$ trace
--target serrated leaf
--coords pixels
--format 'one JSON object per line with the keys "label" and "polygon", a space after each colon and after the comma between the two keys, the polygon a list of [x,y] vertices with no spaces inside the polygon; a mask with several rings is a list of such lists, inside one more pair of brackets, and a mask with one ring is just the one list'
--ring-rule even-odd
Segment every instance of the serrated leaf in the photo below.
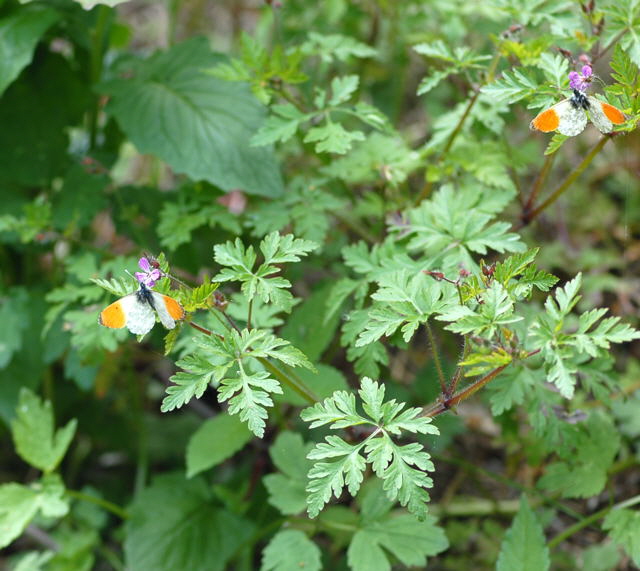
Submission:
{"label": "serrated leaf", "polygon": [[358,87],[359,83],[359,77],[356,75],[347,75],[349,76],[335,77],[331,83],[331,91],[332,95],[329,101],[329,105],[336,106],[349,100]]}
{"label": "serrated leaf", "polygon": [[75,433],[77,422],[74,418],[63,428],[55,430],[52,407],[49,401],[41,401],[38,396],[28,389],[24,388],[20,391],[19,402],[15,418],[11,423],[12,436],[18,453],[29,464],[45,472],[52,472],[62,459]]}
{"label": "serrated leaf", "polygon": [[23,532],[39,511],[46,517],[56,518],[64,516],[68,511],[68,502],[64,495],[65,490],[61,480],[57,475],[50,474],[45,476],[40,482],[35,482],[29,487],[16,483],[0,484],[0,548],[6,547]]}
{"label": "serrated leaf", "polygon": [[310,571],[317,571],[321,569],[321,553],[319,547],[300,530],[291,529],[281,531],[275,535],[263,551],[260,571],[298,571],[302,569]]}
{"label": "serrated leaf", "polygon": [[315,148],[316,152],[321,153],[326,152],[340,154],[346,154],[352,147],[354,141],[361,141],[365,139],[364,134],[360,131],[347,131],[340,123],[328,122],[323,125],[309,129],[304,139],[304,142],[316,143]]}
{"label": "serrated leaf", "polygon": [[610,536],[615,543],[623,547],[626,552],[633,560],[636,566],[640,566],[640,511],[629,509],[614,509],[606,515],[603,524],[604,529],[610,530]]}
{"label": "serrated leaf", "polygon": [[228,377],[221,380],[218,395],[219,402],[229,401],[229,410],[230,415],[239,414],[240,420],[247,423],[250,430],[257,436],[262,438],[266,424],[265,419],[269,416],[265,408],[273,406],[273,402],[269,394],[274,393],[281,394],[282,390],[278,381],[272,378],[268,372],[264,371],[253,373],[247,373],[241,369],[239,377]]}
{"label": "serrated leaf", "polygon": [[205,180],[227,191],[239,188],[250,194],[277,196],[283,193],[282,181],[272,149],[251,147],[249,141],[264,119],[265,111],[244,84],[224,81],[202,71],[218,63],[221,59],[211,52],[206,38],[195,38],[174,46],[164,53],[158,53],[136,66],[133,76],[125,79],[114,79],[102,85],[102,91],[112,96],[106,110],[116,118],[122,128],[141,153],[155,154],[169,164],[175,172],[187,174],[192,180]]}
{"label": "serrated leaf", "polygon": [[508,103],[513,103],[537,93],[539,85],[531,71],[521,68],[504,72],[501,78],[481,88],[481,92],[499,101],[504,101]]}
{"label": "serrated leaf", "polygon": [[537,520],[526,499],[522,495],[519,511],[514,520],[503,541],[497,563],[496,571],[544,571],[550,568],[549,550],[546,545],[542,527]]}

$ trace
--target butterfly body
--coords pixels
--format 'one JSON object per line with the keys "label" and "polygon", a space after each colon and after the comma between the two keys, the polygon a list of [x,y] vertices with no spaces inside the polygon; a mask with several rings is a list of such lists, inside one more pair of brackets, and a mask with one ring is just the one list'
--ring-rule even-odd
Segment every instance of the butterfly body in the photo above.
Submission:
{"label": "butterfly body", "polygon": [[561,101],[538,114],[530,123],[530,128],[545,132],[556,131],[567,136],[575,136],[583,131],[588,121],[587,112],[592,123],[603,133],[610,133],[616,125],[623,123],[626,119],[624,113],[614,106],[574,89],[571,97]]}
{"label": "butterfly body", "polygon": [[148,288],[144,283],[140,283],[139,289],[135,292],[121,298],[104,309],[99,316],[99,323],[110,328],[122,328],[126,326],[132,334],[143,335],[150,331],[156,322],[156,313],[164,327],[172,330],[177,322],[185,317],[184,308],[174,299]]}

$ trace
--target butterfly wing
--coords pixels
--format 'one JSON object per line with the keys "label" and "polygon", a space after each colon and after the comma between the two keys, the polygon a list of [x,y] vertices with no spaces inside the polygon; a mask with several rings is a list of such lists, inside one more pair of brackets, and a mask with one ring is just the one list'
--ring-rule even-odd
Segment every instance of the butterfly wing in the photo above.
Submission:
{"label": "butterfly wing", "polygon": [[624,113],[614,106],[599,100],[592,96],[588,96],[589,108],[589,114],[592,122],[601,133],[611,133],[615,125],[624,123],[626,119]]}
{"label": "butterfly wing", "polygon": [[154,306],[162,324],[168,329],[173,329],[175,326],[175,322],[181,320],[185,317],[185,310],[176,300],[170,297],[151,290]]}
{"label": "butterfly wing", "polygon": [[587,122],[587,117],[585,112],[581,107],[577,107],[573,105],[570,99],[565,99],[538,114],[530,123],[530,128],[539,130],[545,132],[556,131],[566,136],[573,136],[577,135],[583,131]]}
{"label": "butterfly wing", "polygon": [[99,323],[110,328],[122,328],[126,326],[132,334],[144,335],[149,332],[155,323],[155,316],[153,310],[149,304],[139,299],[136,292],[123,297],[111,304],[100,313],[99,318]]}

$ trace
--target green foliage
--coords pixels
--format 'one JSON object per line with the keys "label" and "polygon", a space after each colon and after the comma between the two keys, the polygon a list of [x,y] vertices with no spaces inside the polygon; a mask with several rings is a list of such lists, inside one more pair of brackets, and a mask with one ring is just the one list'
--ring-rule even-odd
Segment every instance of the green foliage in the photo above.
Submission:
{"label": "green foliage", "polygon": [[[213,65],[221,59],[212,53],[204,39],[196,38],[185,42],[134,66],[130,73],[134,74],[133,78],[112,80],[101,85],[102,90],[111,97],[107,111],[114,116],[140,152],[155,154],[167,162],[176,172],[187,174],[192,180],[206,180],[226,191],[240,187],[253,194],[276,196],[282,192],[282,181],[272,152],[269,148],[255,149],[248,145],[249,138],[255,124],[261,122],[264,111],[243,85],[223,81],[204,73],[202,69]],[[157,138],[155,126],[159,120],[167,136]]]}
{"label": "green foliage", "polygon": [[632,559],[635,565],[640,565],[640,514],[637,510],[627,509],[617,509],[610,512],[605,518],[603,524],[604,528],[611,531],[611,536],[614,542],[623,547],[626,552]]}
{"label": "green foliage", "polygon": [[226,267],[212,279],[219,282],[234,281],[241,281],[243,294],[251,301],[258,296],[264,303],[272,303],[287,312],[291,310],[293,303],[293,297],[288,290],[292,285],[289,281],[281,277],[270,277],[281,271],[275,264],[280,264],[299,261],[301,256],[305,256],[316,248],[316,244],[310,241],[296,238],[290,234],[283,236],[273,231],[260,242],[260,249],[263,256],[263,262],[256,268],[257,255],[252,245],[247,248],[238,240],[214,247],[216,263]]}
{"label": "green foliage", "polygon": [[581,274],[572,279],[565,287],[556,290],[555,300],[550,296],[545,303],[545,314],[540,315],[536,324],[532,324],[536,348],[540,348],[548,366],[549,381],[555,384],[562,395],[567,398],[572,398],[575,388],[578,359],[583,356],[594,358],[606,355],[612,343],[619,343],[639,338],[640,332],[627,324],[621,323],[619,317],[602,318],[607,313],[606,309],[591,310],[580,315],[575,333],[564,331],[566,322],[570,320],[570,313],[579,300],[578,290],[581,284]]}
{"label": "green foliage", "polygon": [[60,18],[60,14],[54,9],[41,4],[33,4],[0,20],[0,95],[17,78],[22,69],[31,62],[36,46],[49,27]]}
{"label": "green foliage", "polygon": [[48,474],[55,469],[66,452],[75,433],[77,424],[76,419],[72,420],[63,428],[55,431],[52,407],[49,401],[42,402],[34,393],[27,389],[21,389],[16,418],[11,423],[12,436],[18,453],[24,461]]}
{"label": "green foliage", "polygon": [[[185,480],[181,473],[160,477],[136,497],[130,509],[131,513],[126,525],[125,556],[128,566],[138,569],[164,569],[223,570],[234,553],[251,534],[253,526],[249,521],[216,504],[209,489],[201,479]],[[176,494],[176,488],[181,492]]]}
{"label": "green foliage", "polygon": [[549,551],[545,544],[543,529],[527,502],[526,497],[522,495],[518,513],[514,519],[513,524],[507,532],[502,545],[496,568],[499,571],[515,570],[522,571],[541,571],[549,569],[550,565]]}
{"label": "green foliage", "polygon": [[424,519],[429,496],[425,489],[432,487],[432,481],[424,472],[434,469],[428,453],[418,443],[399,445],[392,440],[392,436],[399,436],[403,431],[424,434],[438,434],[437,428],[431,425],[428,417],[417,418],[420,412],[416,407],[402,411],[405,405],[392,399],[383,403],[385,387],[365,377],[358,392],[361,399],[365,417],[357,412],[355,397],[348,392],[338,391],[331,397],[302,412],[301,418],[310,424],[311,428],[328,425],[333,429],[341,429],[361,425],[372,426],[372,433],[360,443],[353,445],[337,436],[327,436],[324,443],[320,443],[307,455],[310,460],[330,460],[315,463],[309,472],[308,499],[308,512],[311,517],[315,517],[332,496],[339,497],[346,483],[350,494],[355,495],[361,486],[365,465],[370,464],[376,475],[382,479],[387,497],[391,500],[397,500],[411,512]]}
{"label": "green foliage", "polygon": [[320,549],[300,530],[283,530],[273,537],[263,552],[261,571],[281,570],[286,571],[297,571],[302,567],[311,571],[321,570]]}
{"label": "green foliage", "polygon": [[[638,332],[637,260],[640,201],[633,191],[639,164],[633,149],[640,114],[637,0],[572,3],[517,0],[353,3],[342,0],[327,2],[212,3],[199,0],[130,4],[113,0],[0,1],[0,184],[3,196],[0,230],[0,421],[7,435],[0,492],[0,546],[9,547],[6,566],[19,570],[243,568],[385,570],[394,568],[606,570],[639,562],[637,538]],[[590,127],[575,138],[528,131],[534,113],[570,96],[568,74],[589,62],[594,66],[588,93],[622,109],[627,120],[603,138]],[[97,316],[109,303],[140,288],[134,273],[141,256],[149,261],[149,287],[180,302],[187,315],[170,331],[159,325],[143,338],[99,325]],[[508,490],[522,491],[519,507]]]}
{"label": "green foliage", "polygon": [[490,55],[479,55],[475,54],[467,47],[457,47],[453,50],[447,46],[440,39],[432,43],[422,43],[414,46],[414,50],[420,54],[436,61],[443,66],[443,69],[439,69],[421,81],[417,92],[418,96],[429,92],[450,75],[457,74],[473,69],[484,69],[484,65],[478,65],[482,62],[492,59]]}
{"label": "green foliage", "polygon": [[[225,414],[221,414],[201,424],[197,431],[191,436],[186,451],[186,459],[187,479],[219,464],[240,450],[251,438],[251,433],[244,424],[240,422],[238,418]],[[224,438],[219,437],[224,434]]]}
{"label": "green foliage", "polygon": [[392,504],[383,494],[379,486],[372,482],[359,497],[361,505],[361,517],[350,543],[347,554],[350,567],[354,570],[372,570],[389,571],[391,567],[390,554],[406,566],[426,566],[427,557],[437,554],[447,548],[448,542],[443,530],[437,526],[435,517],[428,515],[421,521],[410,515],[390,512]]}

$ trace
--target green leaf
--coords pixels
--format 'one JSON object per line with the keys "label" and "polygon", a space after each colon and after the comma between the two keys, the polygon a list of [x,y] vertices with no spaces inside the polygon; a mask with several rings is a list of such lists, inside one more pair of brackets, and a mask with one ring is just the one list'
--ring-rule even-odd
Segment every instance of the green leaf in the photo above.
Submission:
{"label": "green leaf", "polygon": [[346,154],[352,147],[354,141],[362,141],[366,138],[361,131],[347,131],[340,123],[328,122],[323,125],[309,129],[304,139],[304,143],[316,143],[315,147],[315,151],[319,153],[326,152],[340,154]]}
{"label": "green leaf", "polygon": [[221,463],[243,448],[245,444],[251,440],[252,434],[238,418],[223,413],[205,421],[191,437],[187,446],[186,455],[187,479],[197,474]]}
{"label": "green leaf", "polygon": [[520,316],[514,315],[514,304],[504,287],[499,283],[494,281],[486,290],[482,299],[483,303],[479,304],[475,311],[465,306],[456,306],[450,311],[446,311],[436,318],[439,320],[452,322],[444,328],[464,335],[471,333],[490,340],[502,327],[524,319]]}
{"label": "green leaf", "polygon": [[[338,391],[330,398],[302,411],[301,418],[311,424],[311,428],[328,424],[333,429],[344,428],[366,424],[373,425],[374,430],[365,440],[356,444],[348,443],[338,436],[327,436],[324,442],[317,444],[307,457],[313,460],[330,460],[315,463],[309,472],[308,497],[308,512],[311,517],[315,517],[332,496],[339,497],[345,484],[352,495],[358,491],[363,478],[363,472],[367,463],[371,464],[377,476],[383,480],[383,487],[389,499],[398,501],[421,519],[425,517],[429,496],[425,489],[432,486],[432,481],[424,472],[435,470],[430,457],[418,443],[401,446],[394,443],[388,434],[400,436],[402,431],[438,434],[437,428],[431,425],[431,418],[417,416],[422,412],[417,407],[402,412],[404,404],[398,403],[393,399],[383,403],[384,391],[383,386],[364,377],[359,393],[363,401],[363,408],[370,419],[357,414],[355,396],[345,391]],[[363,449],[365,457],[360,456]]]}
{"label": "green leaf", "polygon": [[64,516],[68,511],[69,505],[64,496],[65,489],[59,476],[53,474],[44,476],[41,481],[32,483],[29,487],[14,483],[0,485],[0,548],[4,548],[20,535],[40,510],[44,517],[56,518]]}
{"label": "green leaf", "polygon": [[301,256],[304,256],[317,247],[316,243],[306,240],[294,238],[291,234],[281,236],[277,232],[273,232],[264,238],[260,245],[265,261],[258,268],[254,269],[257,257],[252,246],[245,248],[240,239],[236,238],[235,242],[230,241],[225,244],[219,244],[214,247],[214,258],[220,265],[227,266],[213,278],[213,281],[242,281],[242,290],[250,302],[256,295],[265,303],[272,303],[289,312],[293,304],[293,297],[288,290],[291,286],[290,281],[278,276],[273,276],[282,269],[274,264],[299,261]]}
{"label": "green leaf", "polygon": [[548,465],[543,476],[538,482],[541,487],[561,493],[565,497],[582,497],[587,498],[602,492],[607,482],[607,474],[620,448],[621,442],[619,431],[614,425],[610,418],[598,413],[592,413],[586,422],[565,428],[565,436],[569,445],[556,449],[562,460]]}
{"label": "green leaf", "polygon": [[496,567],[497,571],[544,571],[550,568],[549,550],[546,544],[543,529],[527,502],[526,498],[522,495],[519,511],[514,520],[504,539]]}
{"label": "green leaf", "polygon": [[126,530],[124,548],[126,568],[139,570],[182,569],[193,571],[221,571],[227,568],[228,562],[235,553],[253,534],[254,526],[252,522],[215,505],[208,485],[199,479],[186,480],[180,473],[156,478],[150,486],[137,495],[130,509],[130,516],[125,525]]}
{"label": "green leaf", "polygon": [[361,58],[368,58],[375,57],[378,53],[376,49],[349,36],[338,34],[321,34],[310,30],[307,41],[303,42],[300,47],[301,53],[308,55],[318,55],[323,61],[330,62],[334,60],[345,61],[352,57]]}
{"label": "green leaf", "polygon": [[5,368],[11,360],[13,356],[22,346],[24,342],[23,335],[28,326],[28,322],[24,317],[28,312],[29,296],[26,288],[13,288],[4,294],[2,299],[0,299],[0,323],[4,324],[0,332],[0,369]]}
{"label": "green leaf", "polygon": [[170,165],[175,172],[187,174],[192,180],[205,180],[227,191],[239,188],[250,194],[277,196],[283,192],[282,181],[272,149],[251,147],[248,142],[264,120],[265,111],[245,85],[221,80],[202,72],[219,61],[219,57],[211,53],[206,38],[196,38],[181,43],[138,64],[132,77],[111,80],[101,86],[103,91],[111,96],[107,109],[118,121],[122,128],[141,153],[155,154]]}
{"label": "green leaf", "polygon": [[176,365],[187,370],[177,372],[168,379],[175,384],[166,388],[166,395],[162,402],[161,409],[162,412],[167,412],[181,407],[193,398],[200,398],[216,374],[218,372],[207,359],[200,355],[192,354],[176,362]]}
{"label": "green leaf", "polygon": [[16,79],[22,70],[31,62],[36,46],[44,34],[56,21],[60,19],[60,15],[58,11],[45,5],[33,3],[22,7],[11,15],[0,20],[0,96],[7,87]]}
{"label": "green leaf", "polygon": [[513,103],[525,98],[529,97],[538,91],[539,85],[532,71],[519,68],[512,71],[505,71],[501,78],[481,88],[482,93],[488,95],[498,101],[504,101],[508,103]]}
{"label": "green leaf", "polygon": [[603,528],[610,531],[611,539],[617,544],[623,547],[625,551],[632,559],[636,566],[640,566],[640,511],[628,509],[614,509],[606,515],[603,524]]}
{"label": "green leaf", "polygon": [[608,44],[615,42],[620,48],[625,50],[636,65],[640,67],[640,38],[637,32],[637,27],[640,21],[640,3],[636,0],[627,0],[620,2],[609,2],[604,5],[602,9],[605,15],[606,21],[603,40]]}
{"label": "green leaf", "polygon": [[24,387],[20,392],[19,404],[16,413],[16,417],[11,424],[12,433],[17,453],[29,464],[45,472],[51,472],[56,468],[66,452],[75,433],[77,422],[74,418],[65,427],[55,431],[52,407],[49,401],[42,402],[37,395]]}
{"label": "green leaf", "polygon": [[405,565],[426,568],[426,560],[428,555],[435,555],[448,547],[448,542],[443,530],[435,526],[435,518],[429,517],[422,521],[417,521],[415,517],[408,515],[402,515],[379,522],[372,522],[356,533],[351,542],[347,554],[350,567],[354,571],[390,571],[392,567],[387,554],[391,553]]}
{"label": "green leaf", "polygon": [[285,142],[293,137],[302,123],[312,117],[314,114],[305,114],[300,111],[292,104],[285,104],[283,105],[274,105],[271,109],[275,115],[270,115],[264,123],[251,139],[251,146],[260,146],[269,145],[278,142]]}
{"label": "green leaf", "polygon": [[356,75],[348,75],[350,76],[336,77],[331,81],[331,89],[332,95],[328,105],[336,106],[349,100],[358,87],[359,83],[359,77]]}
{"label": "green leaf", "polygon": [[284,515],[294,515],[302,512],[306,507],[306,494],[305,489],[307,482],[307,473],[313,464],[306,458],[314,445],[304,443],[302,437],[296,433],[286,431],[279,434],[269,452],[272,460],[279,473],[269,474],[262,479],[269,494],[268,501]]}
{"label": "green leaf", "polygon": [[265,371],[250,373],[245,372],[244,369],[240,369],[240,376],[234,377],[222,378],[218,392],[218,398],[219,402],[229,401],[229,411],[230,415],[239,414],[241,420],[247,422],[250,430],[257,436],[261,438],[264,434],[265,420],[268,416],[266,408],[274,405],[269,393],[281,394],[282,390],[279,383]]}
{"label": "green leaf", "polygon": [[321,569],[321,553],[319,547],[300,530],[290,529],[281,531],[273,537],[263,552],[262,559],[261,571],[298,571],[302,569],[310,571],[317,571]]}
{"label": "green leaf", "polygon": [[444,185],[428,200],[423,201],[419,206],[406,212],[407,221],[396,228],[392,228],[393,232],[409,238],[408,247],[411,252],[418,252],[434,258],[432,263],[444,269],[448,264],[454,266],[461,264],[472,270],[477,264],[470,252],[485,255],[490,249],[500,252],[516,252],[525,250],[524,245],[518,235],[509,231],[511,224],[504,222],[491,222],[496,212],[504,208],[504,204],[496,206],[485,200],[484,193],[479,193],[475,186],[469,185],[456,190],[450,185]]}

